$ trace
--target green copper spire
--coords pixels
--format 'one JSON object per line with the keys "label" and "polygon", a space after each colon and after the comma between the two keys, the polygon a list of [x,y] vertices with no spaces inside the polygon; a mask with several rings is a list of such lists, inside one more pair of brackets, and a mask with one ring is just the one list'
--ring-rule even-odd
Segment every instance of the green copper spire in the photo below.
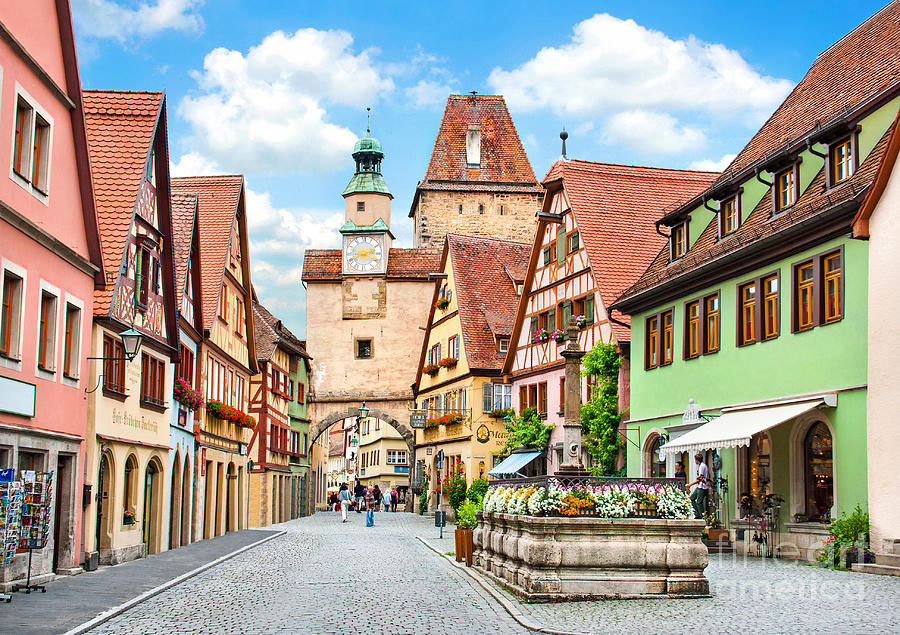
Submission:
{"label": "green copper spire", "polygon": [[353,150],[352,155],[356,163],[356,172],[344,191],[343,196],[356,193],[363,193],[370,192],[391,195],[381,173],[381,162],[384,157],[384,153],[380,142],[371,135],[370,118],[367,114],[367,126],[366,135],[357,141]]}

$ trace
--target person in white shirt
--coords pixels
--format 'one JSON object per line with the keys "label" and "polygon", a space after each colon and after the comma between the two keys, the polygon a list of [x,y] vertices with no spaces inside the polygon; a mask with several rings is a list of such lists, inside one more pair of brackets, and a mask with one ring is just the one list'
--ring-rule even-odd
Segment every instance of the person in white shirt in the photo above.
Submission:
{"label": "person in white shirt", "polygon": [[339,494],[338,496],[342,519],[342,522],[347,522],[347,514],[350,503],[350,493],[346,484],[341,484]]}
{"label": "person in white shirt", "polygon": [[704,517],[710,485],[709,470],[708,466],[703,461],[703,457],[701,453],[697,453],[694,457],[697,467],[697,479],[686,485],[687,490],[694,485],[698,485],[690,495],[696,518],[701,519]]}

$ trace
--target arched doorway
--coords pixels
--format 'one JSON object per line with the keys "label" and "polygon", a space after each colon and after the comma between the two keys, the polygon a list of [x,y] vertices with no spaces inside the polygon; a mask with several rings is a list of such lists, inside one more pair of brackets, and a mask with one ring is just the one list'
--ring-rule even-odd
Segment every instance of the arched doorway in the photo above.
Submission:
{"label": "arched doorway", "polygon": [[806,514],[810,521],[827,521],[831,515],[831,509],[834,503],[833,471],[833,446],[831,432],[826,424],[820,421],[813,424],[806,433],[803,446]]}
{"label": "arched doorway", "polygon": [[660,449],[663,444],[663,436],[653,433],[648,437],[645,449],[645,454],[646,476],[652,478],[662,478],[666,476],[666,464],[665,460],[661,460]]}
{"label": "arched doorway", "polygon": [[108,551],[110,547],[113,519],[115,515],[111,507],[112,499],[111,495],[114,491],[114,472],[112,458],[108,452],[103,452],[101,455],[98,475],[96,504],[97,508],[95,534],[95,550],[99,552]]}
{"label": "arched doorway", "polygon": [[225,511],[226,531],[237,531],[237,526],[236,522],[237,518],[236,499],[237,501],[237,476],[235,466],[233,462],[228,463],[226,475],[226,496]]}
{"label": "arched doorway", "polygon": [[142,537],[145,555],[158,553],[161,549],[159,536],[161,527],[162,483],[162,470],[157,458],[153,457],[148,463],[145,471],[144,486],[144,495]]}
{"label": "arched doorway", "polygon": [[191,543],[191,515],[192,503],[191,499],[192,485],[190,462],[190,456],[185,456],[182,479],[182,493],[181,532],[180,545],[186,545]]}
{"label": "arched doorway", "polygon": [[180,456],[177,451],[173,463],[172,475],[170,509],[169,549],[174,549],[181,546],[181,535],[182,493],[181,480],[182,476]]}

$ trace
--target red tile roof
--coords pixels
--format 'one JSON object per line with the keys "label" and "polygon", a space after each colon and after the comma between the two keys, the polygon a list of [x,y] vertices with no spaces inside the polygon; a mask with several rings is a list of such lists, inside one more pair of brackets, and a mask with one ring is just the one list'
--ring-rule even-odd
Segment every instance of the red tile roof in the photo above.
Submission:
{"label": "red tile roof", "polygon": [[221,175],[172,178],[171,184],[172,194],[192,194],[198,197],[198,214],[199,246],[202,255],[200,259],[202,306],[204,326],[210,329],[217,313],[218,303],[233,230],[240,200],[243,192],[243,175]]}
{"label": "red tile roof", "polygon": [[253,313],[254,333],[256,340],[257,357],[261,361],[267,361],[271,360],[279,343],[291,353],[299,355],[307,360],[310,359],[305,348],[305,343],[295,336],[282,322],[259,303],[254,300],[253,305]]}
{"label": "red tile roof", "polygon": [[[433,273],[439,270],[440,262],[440,250],[425,248],[390,248],[386,274],[388,278],[401,279],[427,279],[429,273]],[[303,269],[301,277],[302,281],[338,281],[342,279],[342,255],[340,249],[307,249],[304,256]]]}
{"label": "red tile roof", "polygon": [[818,56],[806,75],[742,150],[723,174],[722,180],[774,152],[812,132],[818,124],[825,125],[844,116],[883,91],[893,88],[900,80],[900,2],[895,0]]}
{"label": "red tile roof", "polygon": [[455,284],[456,299],[459,311],[464,349],[470,369],[501,370],[506,355],[497,350],[495,335],[510,335],[515,320],[518,301],[514,284],[510,279],[506,267],[519,268],[528,262],[531,251],[531,244],[494,239],[480,238],[455,234],[447,234],[447,243]]}
{"label": "red tile roof", "polygon": [[197,199],[196,195],[174,194],[171,197],[172,227],[174,252],[175,278],[177,305],[181,307],[181,298],[185,290],[186,282],[186,277],[190,262],[190,250],[194,227],[195,214],[197,206]]}
{"label": "red tile roof", "polygon": [[[626,289],[636,281],[659,252],[666,239],[654,231],[654,223],[666,209],[703,191],[716,179],[719,173],[599,163],[573,159],[556,161],[543,181],[546,186],[561,179],[587,254],[603,305],[607,307]],[[630,330],[613,322],[612,328],[618,341],[630,341]]]}
{"label": "red tile roof", "polygon": [[84,114],[95,197],[106,287],[97,287],[94,296],[94,315],[108,315],[116,280],[122,264],[125,246],[133,215],[143,171],[150,153],[159,114],[163,104],[164,92],[137,92],[84,90],[83,94]]}
{"label": "red tile roof", "polygon": [[[428,185],[439,186],[439,182],[455,182],[450,186],[455,189],[464,184],[470,185],[500,183],[537,186],[537,181],[510,115],[503,97],[496,95],[449,95],[424,181],[419,186]],[[481,130],[481,163],[479,168],[468,168],[466,157],[466,133],[471,126]]]}

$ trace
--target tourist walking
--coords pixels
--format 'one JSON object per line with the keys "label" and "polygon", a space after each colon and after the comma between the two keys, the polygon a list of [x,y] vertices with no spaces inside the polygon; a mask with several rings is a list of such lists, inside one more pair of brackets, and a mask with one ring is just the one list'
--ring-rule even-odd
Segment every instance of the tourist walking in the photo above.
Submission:
{"label": "tourist walking", "polygon": [[361,513],[363,508],[364,497],[365,489],[358,479],[354,488],[354,496],[356,503],[356,513]]}
{"label": "tourist walking", "polygon": [[690,496],[692,504],[694,508],[695,518],[700,519],[704,517],[708,495],[709,486],[709,469],[703,460],[702,453],[697,453],[694,458],[697,465],[697,479],[686,485],[687,490],[694,485],[698,485]]}
{"label": "tourist walking", "polygon": [[364,499],[366,507],[366,527],[370,527],[374,526],[374,511],[377,503],[376,503],[373,491],[370,489],[364,489]]}
{"label": "tourist walking", "polygon": [[374,487],[373,495],[375,499],[375,509],[380,511],[380,506],[382,502],[383,495],[377,483]]}
{"label": "tourist walking", "polygon": [[392,494],[390,490],[386,490],[383,494],[383,508],[385,512],[388,512],[392,501]]}
{"label": "tourist walking", "polygon": [[395,487],[391,492],[391,511],[396,513],[398,502],[399,494]]}
{"label": "tourist walking", "polygon": [[341,484],[338,496],[339,500],[342,522],[347,522],[347,514],[350,503],[350,494],[346,484]]}

